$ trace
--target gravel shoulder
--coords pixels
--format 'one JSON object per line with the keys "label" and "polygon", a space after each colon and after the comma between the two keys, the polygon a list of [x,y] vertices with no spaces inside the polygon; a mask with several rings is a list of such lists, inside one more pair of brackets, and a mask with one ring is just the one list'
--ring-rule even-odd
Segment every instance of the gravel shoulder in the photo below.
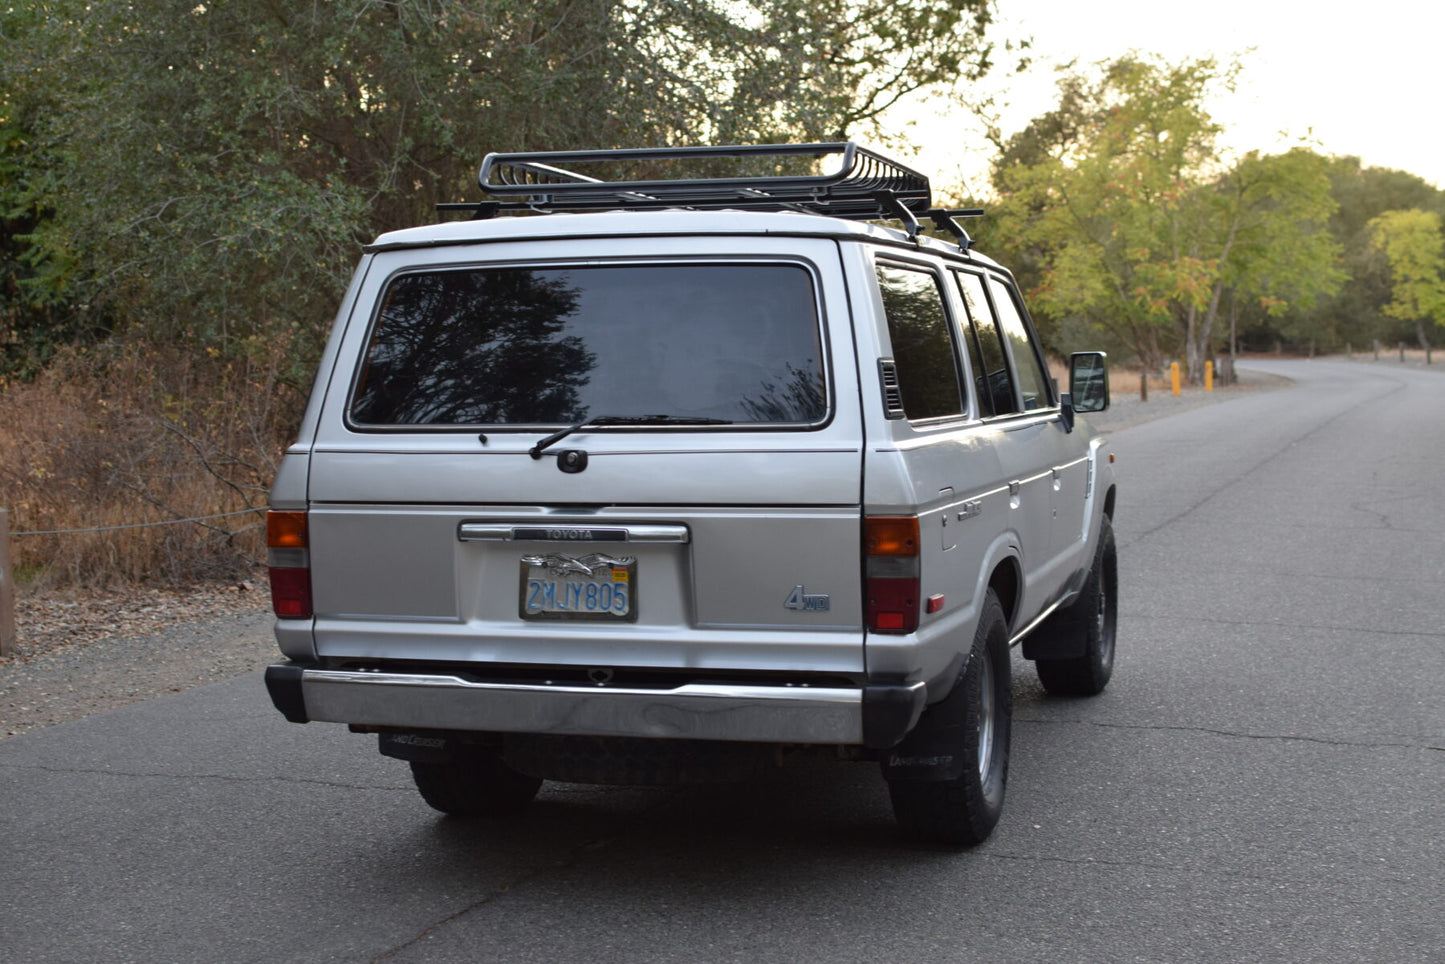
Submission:
{"label": "gravel shoulder", "polygon": [[[0,739],[257,670],[280,658],[271,631],[269,600],[262,579],[234,585],[210,585],[181,590],[76,591],[49,593],[21,593],[16,612],[18,644],[16,654],[0,661]],[[1208,393],[1192,389],[1177,398],[1167,392],[1152,392],[1147,403],[1116,382],[1109,412],[1089,417],[1103,431],[1116,431],[1251,392],[1288,387],[1289,379],[1241,369],[1239,383]]]}
{"label": "gravel shoulder", "polygon": [[251,584],[240,586],[200,586],[185,590],[144,590],[125,592],[76,591],[22,596],[17,601],[17,654],[0,661],[0,739],[256,670],[279,658],[272,633],[267,593]]}

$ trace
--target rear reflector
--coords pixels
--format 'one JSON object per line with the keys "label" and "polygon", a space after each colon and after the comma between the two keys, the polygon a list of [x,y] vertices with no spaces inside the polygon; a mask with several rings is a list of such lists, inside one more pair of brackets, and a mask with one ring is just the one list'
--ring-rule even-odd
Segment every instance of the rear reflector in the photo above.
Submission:
{"label": "rear reflector", "polygon": [[309,567],[309,538],[306,512],[272,510],[267,512],[267,536],[269,575],[274,614],[281,619],[310,619],[313,615],[313,608]]}
{"label": "rear reflector", "polygon": [[309,569],[270,567],[269,574],[274,614],[279,618],[310,618],[313,614],[312,607]]}
{"label": "rear reflector", "polygon": [[866,517],[864,525],[864,554],[867,627],[875,633],[906,634],[917,630],[920,616],[920,595],[919,522],[917,517]]}

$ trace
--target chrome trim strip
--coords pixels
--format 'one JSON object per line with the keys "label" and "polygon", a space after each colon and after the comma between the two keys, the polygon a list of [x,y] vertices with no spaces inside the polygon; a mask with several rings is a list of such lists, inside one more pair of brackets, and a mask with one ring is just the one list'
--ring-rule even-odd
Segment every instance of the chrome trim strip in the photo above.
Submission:
{"label": "chrome trim strip", "polygon": [[308,669],[301,675],[306,712],[311,720],[414,728],[747,741],[852,744],[862,743],[862,689],[706,684],[690,684],[662,691],[611,686],[558,686],[470,682],[454,676]]}
{"label": "chrome trim strip", "polygon": [[462,522],[458,528],[458,540],[465,542],[478,541],[609,542],[687,544],[691,539],[686,525],[617,525],[539,521],[528,523],[504,523]]}
{"label": "chrome trim strip", "polygon": [[1072,601],[1067,595],[1049,606],[1025,627],[1013,636],[1009,642],[1009,647],[1014,648],[1020,645],[1023,639],[1064,605],[1066,600]]}

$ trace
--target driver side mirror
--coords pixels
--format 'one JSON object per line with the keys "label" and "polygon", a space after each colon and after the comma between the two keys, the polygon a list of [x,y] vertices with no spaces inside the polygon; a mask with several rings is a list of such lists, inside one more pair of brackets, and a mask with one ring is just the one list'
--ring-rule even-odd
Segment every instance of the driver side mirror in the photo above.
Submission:
{"label": "driver side mirror", "polygon": [[1070,358],[1069,392],[1073,410],[1080,413],[1102,412],[1109,407],[1110,399],[1106,353],[1101,352],[1076,352]]}

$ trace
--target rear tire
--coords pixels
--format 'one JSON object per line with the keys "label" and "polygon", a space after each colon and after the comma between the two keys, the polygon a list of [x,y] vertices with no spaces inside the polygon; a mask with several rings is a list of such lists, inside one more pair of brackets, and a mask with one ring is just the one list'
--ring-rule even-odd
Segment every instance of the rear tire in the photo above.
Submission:
{"label": "rear tire", "polygon": [[1053,660],[1037,659],[1035,666],[1039,678],[1048,694],[1061,696],[1091,696],[1102,692],[1110,679],[1114,663],[1117,620],[1117,568],[1115,543],[1109,516],[1101,517],[1101,532],[1095,558],[1084,589],[1068,613],[1077,632],[1084,636],[1084,653],[1080,657]]}
{"label": "rear tire", "polygon": [[448,815],[465,818],[510,816],[522,812],[536,795],[543,781],[512,769],[493,753],[487,752],[449,763],[410,762],[414,783],[425,801],[433,808]]}
{"label": "rear tire", "polygon": [[965,673],[958,683],[964,699],[959,745],[955,751],[966,759],[962,774],[955,779],[936,781],[890,780],[889,788],[895,819],[906,836],[923,841],[967,846],[980,843],[990,835],[1002,812],[1007,778],[1012,708],[1011,667],[1007,625],[1002,607],[992,590],[988,591]]}

